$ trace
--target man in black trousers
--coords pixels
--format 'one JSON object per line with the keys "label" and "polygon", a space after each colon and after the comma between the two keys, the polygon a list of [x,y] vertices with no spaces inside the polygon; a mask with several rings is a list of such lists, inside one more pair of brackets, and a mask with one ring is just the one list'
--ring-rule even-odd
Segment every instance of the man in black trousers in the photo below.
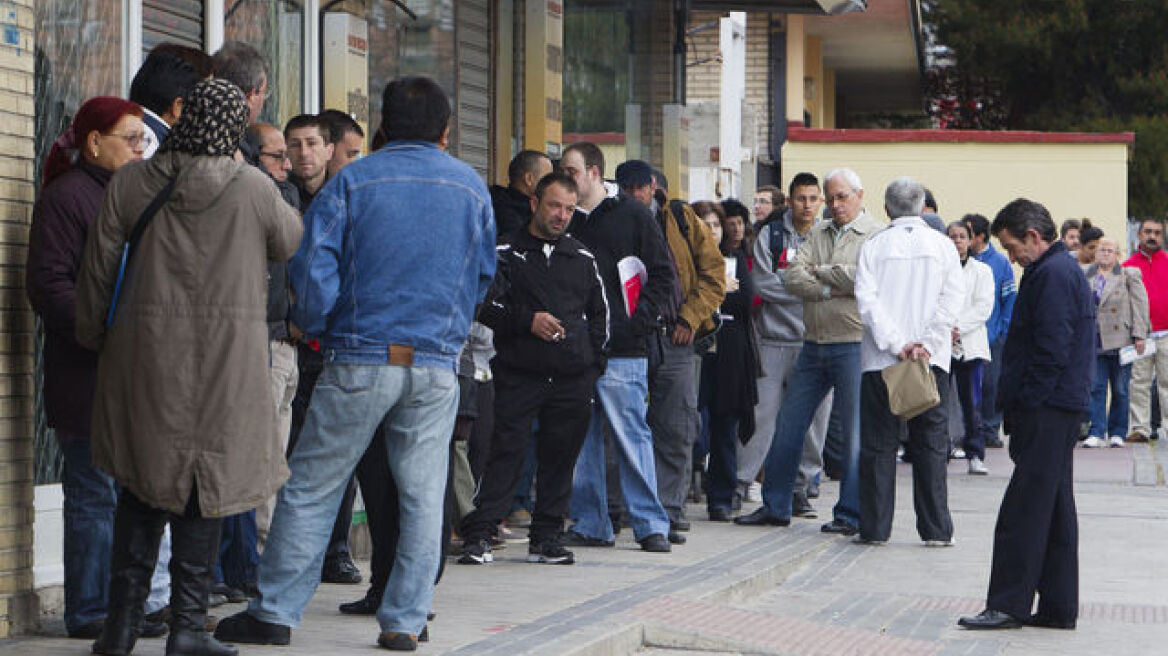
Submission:
{"label": "man in black trousers", "polygon": [[533,216],[527,227],[504,238],[499,247],[499,269],[495,283],[480,311],[479,320],[494,330],[497,355],[491,364],[495,377],[495,422],[487,464],[477,488],[474,510],[463,519],[460,533],[464,540],[459,564],[484,564],[493,561],[489,538],[496,533],[498,523],[508,514],[532,436],[532,426],[536,419],[536,500],[529,537],[528,562],[572,565],[575,556],[561,545],[560,537],[568,510],[575,464],[591,420],[593,387],[603,371],[608,338],[608,307],[595,258],[580,242],[565,234],[579,198],[577,184],[568,174],[556,172],[541,178],[532,197]]}
{"label": "man in black trousers", "polygon": [[[1073,492],[1073,452],[1088,403],[1096,350],[1095,305],[1087,281],[1058,236],[1052,219],[1045,206],[1020,198],[1001,209],[990,228],[1008,252],[1011,260],[1025,267],[1004,350],[999,396],[1009,440],[1009,454],[1016,465],[1000,508],[995,534],[991,576],[985,609],[977,616],[961,618],[958,624],[969,629],[1010,629],[1026,624],[1051,628],[1074,629],[1078,610],[1077,520]],[[1031,614],[1036,593],[1038,597],[1037,613]]]}

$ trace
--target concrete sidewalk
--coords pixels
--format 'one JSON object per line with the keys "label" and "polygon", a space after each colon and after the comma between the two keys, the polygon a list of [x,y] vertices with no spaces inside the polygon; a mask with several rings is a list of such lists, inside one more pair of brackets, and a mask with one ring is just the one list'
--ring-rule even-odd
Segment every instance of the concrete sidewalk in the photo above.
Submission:
{"label": "concrete sidewalk", "polygon": [[[1076,485],[1080,522],[1081,598],[1083,603],[1078,630],[1071,632],[1027,628],[1008,632],[968,632],[955,627],[957,617],[980,610],[988,578],[993,522],[1011,468],[1004,449],[989,452],[990,477],[967,477],[963,462],[950,465],[950,505],[956,527],[956,547],[925,549],[916,536],[912,511],[910,466],[899,467],[898,510],[892,541],[885,547],[862,547],[845,538],[819,534],[819,525],[829,517],[837,485],[825,484],[817,521],[798,519],[788,528],[752,528],[706,522],[704,508],[691,505],[689,542],[666,555],[640,552],[626,530],[614,549],[578,549],[574,567],[526,564],[526,545],[518,542],[496,553],[496,563],[485,566],[450,565],[435,597],[432,642],[421,645],[419,653],[473,656],[524,654],[558,655],[691,654],[1093,654],[1168,654],[1168,522],[1168,488],[1164,487],[1163,464],[1168,464],[1168,446],[1155,443],[1122,449],[1078,450],[1076,460]],[[375,644],[377,629],[374,619],[341,616],[335,606],[361,596],[363,586],[321,585],[289,647],[243,647],[240,653],[281,655],[368,654]],[[36,654],[88,654],[89,643],[56,637],[29,637],[0,644],[0,654]],[[164,641],[145,640],[133,652],[145,656],[162,655]],[[243,607],[227,605],[214,611],[222,617]],[[48,632],[64,633],[59,621],[45,625]]]}

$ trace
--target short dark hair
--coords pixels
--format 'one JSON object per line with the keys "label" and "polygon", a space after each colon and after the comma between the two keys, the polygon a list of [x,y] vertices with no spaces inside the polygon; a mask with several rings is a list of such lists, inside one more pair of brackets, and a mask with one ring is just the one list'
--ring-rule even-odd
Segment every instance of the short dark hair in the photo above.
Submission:
{"label": "short dark hair", "polygon": [[1076,230],[1081,230],[1081,222],[1077,219],[1068,219],[1063,221],[1059,230],[1059,238],[1064,239],[1069,231],[1073,229]]}
{"label": "short dark hair", "polygon": [[998,212],[991,226],[991,231],[996,237],[1003,232],[1007,232],[1015,239],[1024,239],[1028,230],[1032,229],[1037,231],[1041,239],[1048,243],[1054,242],[1057,234],[1054,223],[1046,207],[1036,202],[1023,198],[1019,198],[1009,203]]}
{"label": "short dark hair", "polygon": [[325,109],[317,117],[327,130],[327,139],[329,143],[336,144],[343,140],[346,134],[354,133],[363,139],[365,134],[359,123],[350,115],[342,111],[334,109]]}
{"label": "short dark hair", "polygon": [[200,79],[196,70],[180,57],[168,51],[160,51],[156,48],[148,55],[135,75],[130,87],[129,100],[135,102],[159,116],[167,112],[177,98],[184,98]]}
{"label": "short dark hair", "polygon": [[570,145],[564,149],[563,154],[564,158],[570,152],[574,151],[579,153],[584,161],[586,167],[596,167],[603,178],[605,171],[605,159],[603,153],[597,145],[591,142],[578,142]]}
{"label": "short dark hair", "polygon": [[788,188],[788,197],[794,197],[796,187],[809,186],[815,186],[818,190],[819,186],[819,180],[814,174],[806,172],[800,172],[793,177]]}
{"label": "short dark hair", "polygon": [[928,188],[924,188],[924,206],[928,207],[933,209],[933,213],[939,212],[939,208],[932,192]]}
{"label": "short dark hair", "polygon": [[304,128],[311,127],[317,128],[320,135],[327,143],[335,143],[330,140],[330,132],[327,123],[321,119],[319,115],[309,114],[301,114],[294,117],[287,122],[283,131],[286,139],[291,131]]}
{"label": "short dark hair", "polygon": [[975,213],[971,213],[963,216],[961,221],[967,224],[970,229],[971,237],[981,235],[988,239],[990,235],[990,222],[985,216]]}
{"label": "short dark hair", "polygon": [[241,89],[246,94],[259,90],[267,76],[267,64],[263,57],[257,49],[246,43],[238,41],[227,41],[213,57],[214,73],[215,77],[225,79],[233,83]]}
{"label": "short dark hair", "polygon": [[521,151],[512,158],[508,167],[508,179],[511,184],[521,181],[524,174],[529,173],[536,173],[540,161],[545,159],[550,162],[550,157],[544,152],[529,149]]}
{"label": "short dark hair", "polygon": [[1095,227],[1089,219],[1085,218],[1081,220],[1080,231],[1080,243],[1085,244],[1100,239],[1104,236],[1104,231],[1096,226]]}
{"label": "short dark hair", "polygon": [[534,196],[541,200],[546,189],[553,184],[558,184],[562,186],[571,193],[579,195],[578,187],[574,179],[567,174],[560,171],[554,171],[545,175],[539,180],[534,189]]}
{"label": "short dark hair", "polygon": [[1138,229],[1142,229],[1146,223],[1151,222],[1158,224],[1161,228],[1162,232],[1165,228],[1165,219],[1153,216],[1149,216],[1141,219],[1139,223]]}
{"label": "short dark hair", "polygon": [[210,78],[214,73],[214,64],[211,56],[199,49],[170,42],[158,43],[149,53],[168,53],[178,57],[183,60],[194,69],[200,81]]}
{"label": "short dark hair", "polygon": [[382,98],[382,130],[387,141],[420,140],[435,143],[440,141],[450,122],[451,106],[446,94],[440,86],[430,77],[418,75],[409,75],[392,79],[385,87]]}
{"label": "short dark hair", "polygon": [[750,210],[742,203],[736,199],[731,198],[721,201],[722,208],[727,216],[737,216],[741,217],[746,225],[750,225]]}

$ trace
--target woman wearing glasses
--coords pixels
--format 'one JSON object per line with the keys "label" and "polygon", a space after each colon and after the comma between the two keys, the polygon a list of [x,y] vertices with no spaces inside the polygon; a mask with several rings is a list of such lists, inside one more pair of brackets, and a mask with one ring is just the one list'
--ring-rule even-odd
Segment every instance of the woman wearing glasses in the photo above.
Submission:
{"label": "woman wearing glasses", "polygon": [[[90,420],[96,374],[97,353],[80,346],[74,338],[76,276],[89,229],[98,213],[106,186],[115,170],[142,157],[147,138],[139,105],[114,97],[94,97],[81,106],[69,128],[55,142],[46,161],[42,191],[34,209],[28,253],[26,278],[27,294],[45,329],[43,395],[48,424],[54,429],[63,455],[65,603],[65,624],[70,637],[93,639],[100,633],[106,612],[116,493],[114,481],[93,466],[90,445]],[[144,627],[150,633],[166,632],[163,624]]]}

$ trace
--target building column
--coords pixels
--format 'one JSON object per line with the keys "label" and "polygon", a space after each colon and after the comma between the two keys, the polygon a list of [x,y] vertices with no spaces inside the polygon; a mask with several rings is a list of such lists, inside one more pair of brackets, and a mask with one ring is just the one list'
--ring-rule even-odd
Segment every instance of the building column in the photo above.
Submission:
{"label": "building column", "polygon": [[24,292],[24,268],[34,196],[34,21],[33,0],[9,0],[0,25],[4,29],[0,48],[0,158],[0,594],[0,639],[33,629],[36,619],[33,591],[33,395],[34,320]]}
{"label": "building column", "polygon": [[788,123],[795,123],[802,125],[803,121],[804,107],[803,103],[804,95],[805,55],[804,20],[802,15],[790,14],[787,19],[786,42],[786,102],[785,117]]}

